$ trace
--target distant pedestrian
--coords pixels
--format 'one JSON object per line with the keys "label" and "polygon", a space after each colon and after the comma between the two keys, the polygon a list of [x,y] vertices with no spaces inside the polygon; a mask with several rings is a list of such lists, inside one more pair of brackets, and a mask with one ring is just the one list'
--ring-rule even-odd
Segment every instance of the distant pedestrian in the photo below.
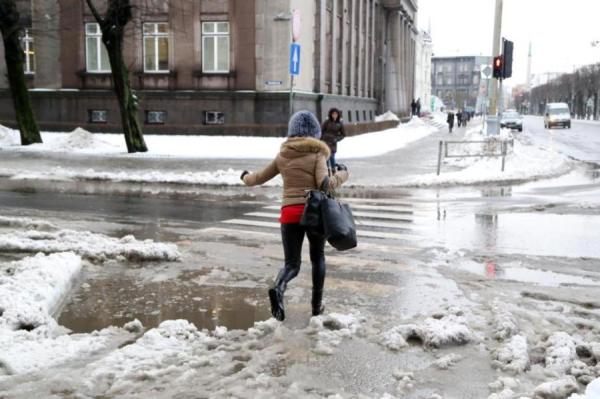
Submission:
{"label": "distant pedestrian", "polygon": [[421,115],[421,103],[420,98],[418,98],[416,104],[416,116],[420,117]]}
{"label": "distant pedestrian", "polygon": [[337,143],[345,138],[345,131],[343,122],[341,118],[341,111],[336,108],[331,108],[329,111],[327,120],[323,123],[321,128],[322,132],[321,140],[325,142],[329,148],[331,153],[327,163],[331,174],[335,173],[337,162],[336,164]]}
{"label": "distant pedestrian", "polygon": [[414,98],[413,99],[411,103],[411,115],[414,116],[416,115],[417,109],[417,104]]}
{"label": "distant pedestrian", "polygon": [[452,132],[454,126],[455,118],[455,114],[451,111],[449,111],[448,114],[447,118],[447,122],[449,127],[449,133],[453,133]]}
{"label": "distant pedestrian", "polygon": [[456,114],[456,116],[458,127],[462,127],[463,113],[460,109]]}
{"label": "distant pedestrian", "polygon": [[[246,185],[251,186],[261,185],[280,174],[283,179],[283,198],[280,216],[282,242],[284,251],[284,267],[279,271],[274,287],[268,290],[272,316],[281,322],[285,319],[284,296],[288,283],[298,275],[301,264],[302,246],[305,236],[308,236],[310,257],[312,268],[312,315],[316,316],[323,313],[322,301],[326,270],[325,259],[325,237],[308,231],[299,223],[304,209],[306,191],[322,186],[328,175],[326,161],[330,154],[328,146],[320,140],[321,134],[319,122],[313,114],[307,111],[300,111],[293,115],[289,122],[287,139],[281,146],[279,154],[263,170],[253,173],[243,171],[241,178]],[[347,167],[339,165],[338,173],[328,179],[327,190],[333,190],[341,186],[348,178]]]}

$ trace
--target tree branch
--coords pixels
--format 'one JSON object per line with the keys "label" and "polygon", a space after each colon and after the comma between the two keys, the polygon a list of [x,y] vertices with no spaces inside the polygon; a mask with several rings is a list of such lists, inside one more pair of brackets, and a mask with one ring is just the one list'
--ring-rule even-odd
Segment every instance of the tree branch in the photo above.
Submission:
{"label": "tree branch", "polygon": [[100,15],[98,11],[91,0],[86,0],[86,2],[92,13],[97,22],[102,25],[102,23],[104,22],[103,18]]}

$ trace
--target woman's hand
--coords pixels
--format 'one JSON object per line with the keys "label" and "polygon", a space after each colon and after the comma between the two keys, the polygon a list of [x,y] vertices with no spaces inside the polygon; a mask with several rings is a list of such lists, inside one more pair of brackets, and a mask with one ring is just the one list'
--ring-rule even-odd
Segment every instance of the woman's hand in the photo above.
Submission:
{"label": "woman's hand", "polygon": [[348,170],[346,165],[342,164],[336,164],[336,169],[339,171],[346,171]]}
{"label": "woman's hand", "polygon": [[241,175],[240,178],[243,182],[244,181],[244,177],[250,173],[251,172],[249,172],[246,170],[244,170]]}

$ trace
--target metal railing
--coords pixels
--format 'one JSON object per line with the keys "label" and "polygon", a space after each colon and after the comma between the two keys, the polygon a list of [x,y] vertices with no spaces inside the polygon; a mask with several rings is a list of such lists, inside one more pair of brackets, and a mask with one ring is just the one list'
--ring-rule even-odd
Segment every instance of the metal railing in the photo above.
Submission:
{"label": "metal railing", "polygon": [[[496,157],[501,157],[502,159],[501,171],[504,173],[506,161],[506,157],[508,154],[508,148],[509,146],[514,149],[514,139],[509,140],[465,141],[440,141],[439,144],[437,171],[437,175],[439,176],[441,172],[442,159],[449,158],[487,157],[491,158]],[[466,153],[468,154],[453,154],[449,153],[449,145],[454,145],[456,144],[464,145],[465,144],[485,144],[488,146],[482,146],[482,152],[474,154]],[[496,152],[497,148],[497,144],[500,144],[500,152]]]}

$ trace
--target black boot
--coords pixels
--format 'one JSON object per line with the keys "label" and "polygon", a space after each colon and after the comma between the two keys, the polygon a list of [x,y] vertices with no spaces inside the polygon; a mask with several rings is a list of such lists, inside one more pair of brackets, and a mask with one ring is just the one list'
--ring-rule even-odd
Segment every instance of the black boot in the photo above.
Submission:
{"label": "black boot", "polygon": [[273,317],[280,321],[284,321],[285,317],[283,298],[283,293],[280,289],[276,288],[272,288],[268,291],[271,307],[271,312]]}
{"label": "black boot", "polygon": [[325,308],[322,304],[323,290],[314,290],[313,288],[312,299],[312,314],[313,316],[317,316],[324,313]]}

